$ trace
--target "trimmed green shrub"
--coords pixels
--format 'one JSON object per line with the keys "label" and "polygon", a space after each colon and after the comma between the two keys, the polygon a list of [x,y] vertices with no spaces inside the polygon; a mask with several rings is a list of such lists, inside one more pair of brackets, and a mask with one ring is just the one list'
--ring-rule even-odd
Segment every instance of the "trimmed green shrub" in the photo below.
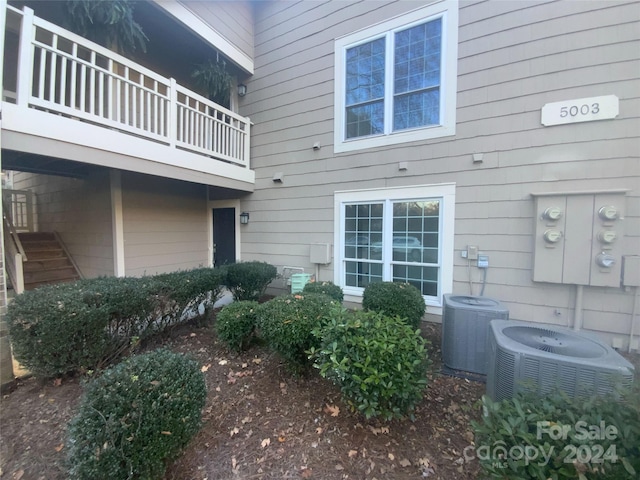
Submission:
{"label": "trimmed green shrub", "polygon": [[[110,337],[114,339],[120,339],[125,343],[134,338],[145,338],[152,334],[154,317],[153,313],[157,310],[158,294],[160,288],[153,277],[99,277],[99,278],[77,281],[77,291],[86,305],[97,310],[105,311],[108,315],[109,319],[107,330]],[[36,292],[40,293],[40,288]]]}
{"label": "trimmed green shrub", "polygon": [[84,292],[81,282],[71,283],[46,286],[16,296],[8,309],[7,318],[14,354],[17,360],[33,374],[39,377],[50,377],[62,375],[69,372],[93,369],[104,363],[106,358],[119,349],[119,341],[107,333],[110,319],[108,310],[86,303],[84,297]]}
{"label": "trimmed green shrub", "polygon": [[68,432],[69,466],[70,479],[84,480],[119,479],[161,479],[166,468],[166,461],[175,458],[200,428],[201,412],[206,400],[206,389],[204,377],[197,362],[163,349],[146,354],[132,357],[111,369],[105,370],[102,375],[88,383],[77,414],[71,421]]}
{"label": "trimmed green shrub", "polygon": [[103,277],[70,283],[44,286],[17,296],[8,308],[7,321],[16,358],[35,375],[42,377],[58,376],[66,373],[105,368],[123,355],[129,354],[139,341],[164,330],[170,326],[184,322],[196,314],[200,305],[210,308],[221,293],[223,274],[213,269],[197,269],[189,271],[138,278]]}
{"label": "trimmed green shrub", "polygon": [[640,389],[636,387],[634,391],[625,393],[623,399],[598,396],[587,398],[571,398],[562,394],[552,394],[543,398],[520,394],[513,398],[494,403],[487,397],[482,397],[485,414],[479,422],[472,422],[475,433],[474,447],[467,447],[464,453],[467,460],[478,459],[487,478],[510,480],[541,479],[617,480],[638,478],[640,474]]}
{"label": "trimmed green shrub", "polygon": [[190,270],[157,275],[153,277],[157,289],[158,309],[163,312],[162,321],[155,324],[160,331],[165,327],[177,322],[181,322],[186,319],[201,316],[207,317],[212,310],[215,302],[221,297],[226,276],[224,269],[203,267]]}
{"label": "trimmed green shrub", "polygon": [[279,353],[293,371],[301,372],[311,365],[306,352],[312,347],[318,344],[311,331],[321,325],[336,302],[326,295],[320,294],[304,294],[300,293],[280,296],[260,305],[257,313],[260,335],[268,343],[269,347]]}
{"label": "trimmed green shrub", "polygon": [[420,334],[419,330],[414,330],[398,317],[389,317],[377,312],[367,311],[348,311],[344,309],[334,309],[330,321],[313,332],[320,341],[320,347],[310,352],[321,375],[338,385],[346,401],[367,418],[380,417],[386,420],[411,415],[416,405],[420,402],[427,383],[426,375],[429,364],[426,348],[427,342]]}
{"label": "trimmed green shrub", "polygon": [[226,285],[231,292],[236,301],[247,300],[258,301],[265,291],[267,287],[277,276],[277,271],[276,267],[265,262],[252,261],[232,264],[226,266]]}
{"label": "trimmed green shrub", "polygon": [[398,316],[406,320],[409,325],[413,327],[418,328],[426,309],[426,305],[423,297],[418,289],[412,285],[407,283],[385,282],[370,283],[364,290],[363,295],[362,305],[364,309],[378,312],[391,317]]}
{"label": "trimmed green shrub", "polygon": [[306,284],[303,290],[303,293],[317,293],[324,294],[328,296],[341,303],[344,299],[344,295],[342,289],[337,285],[331,282],[327,281],[323,281],[321,282],[310,282]]}
{"label": "trimmed green shrub", "polygon": [[239,301],[227,305],[223,307],[216,317],[216,329],[219,339],[225,343],[231,349],[237,351],[241,351],[249,345],[256,327],[257,317],[258,302],[252,301]]}

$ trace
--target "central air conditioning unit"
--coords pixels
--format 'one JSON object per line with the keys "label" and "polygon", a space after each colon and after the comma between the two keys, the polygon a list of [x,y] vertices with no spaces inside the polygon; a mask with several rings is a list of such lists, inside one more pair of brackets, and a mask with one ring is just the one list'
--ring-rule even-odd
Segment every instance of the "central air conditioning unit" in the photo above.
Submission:
{"label": "central air conditioning unit", "polygon": [[627,388],[631,386],[634,376],[634,367],[625,359],[609,346],[587,334],[551,325],[512,321],[492,320],[490,324],[489,343],[489,368],[486,387],[488,396],[495,401],[513,397],[517,392],[529,392],[542,396],[561,389],[570,397],[583,397],[615,393],[618,388]]}
{"label": "central air conditioning unit", "polygon": [[489,322],[493,319],[509,319],[509,311],[497,300],[487,297],[446,294],[442,297],[444,306],[442,321],[442,356],[444,365],[450,369],[486,375],[488,368],[488,340]]}

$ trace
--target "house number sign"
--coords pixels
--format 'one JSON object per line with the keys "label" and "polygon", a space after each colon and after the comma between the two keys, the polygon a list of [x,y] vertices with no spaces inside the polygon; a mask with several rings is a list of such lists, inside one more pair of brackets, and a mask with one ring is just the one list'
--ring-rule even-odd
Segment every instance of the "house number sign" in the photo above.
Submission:
{"label": "house number sign", "polygon": [[545,104],[542,108],[541,115],[541,123],[546,126],[584,122],[608,119],[612,119],[619,115],[619,101],[617,96],[613,95],[577,99]]}

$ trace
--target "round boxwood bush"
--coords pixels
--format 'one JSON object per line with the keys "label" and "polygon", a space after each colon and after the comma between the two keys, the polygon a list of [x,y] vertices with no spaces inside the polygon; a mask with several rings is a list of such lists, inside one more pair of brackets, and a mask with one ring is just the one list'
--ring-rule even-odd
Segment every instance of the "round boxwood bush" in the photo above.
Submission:
{"label": "round boxwood bush", "polygon": [[87,385],[76,416],[71,421],[68,432],[69,478],[78,480],[119,479],[162,479],[166,467],[166,461],[175,457],[200,428],[201,412],[205,402],[207,392],[203,375],[198,364],[182,355],[163,350],[158,350],[147,354],[131,357],[122,363],[108,370]]}
{"label": "round boxwood bush", "polygon": [[303,290],[303,293],[318,293],[327,295],[337,301],[341,303],[344,297],[342,289],[337,285],[331,282],[327,281],[320,282],[310,282],[306,284]]}
{"label": "round boxwood bush", "polygon": [[301,372],[311,365],[306,352],[318,342],[311,331],[321,325],[330,311],[337,303],[326,295],[300,293],[280,296],[260,305],[257,314],[260,336],[268,343],[269,347],[279,353],[293,371]]}
{"label": "round boxwood bush", "polygon": [[418,289],[412,285],[407,283],[385,282],[370,283],[365,289],[363,295],[362,305],[365,310],[369,310],[381,313],[391,317],[398,316],[405,319],[408,324],[414,328],[418,328],[426,309],[426,305],[423,297]]}
{"label": "round boxwood bush", "polygon": [[217,314],[216,321],[216,330],[219,339],[231,349],[237,351],[241,351],[249,345],[256,327],[256,319],[258,302],[252,301],[239,301],[227,305]]}
{"label": "round boxwood bush", "polygon": [[276,267],[265,262],[252,261],[250,262],[242,262],[225,266],[226,272],[226,285],[231,292],[236,301],[247,300],[258,301],[265,291],[267,287],[277,276],[277,271]]}
{"label": "round boxwood bush", "polygon": [[331,320],[312,332],[320,341],[319,348],[312,350],[311,355],[322,376],[331,380],[340,387],[345,400],[356,410],[362,413],[366,418],[377,417],[387,420],[409,415],[420,401],[427,383],[426,375],[429,364],[426,349],[427,341],[415,330],[398,317],[389,317],[377,312],[367,311],[349,311],[342,309],[333,311]]}

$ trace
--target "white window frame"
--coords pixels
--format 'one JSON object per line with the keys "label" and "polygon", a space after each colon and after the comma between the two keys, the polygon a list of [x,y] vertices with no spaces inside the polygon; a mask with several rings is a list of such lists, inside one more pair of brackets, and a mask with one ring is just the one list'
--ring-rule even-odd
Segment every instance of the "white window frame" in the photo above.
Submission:
{"label": "white window frame", "polygon": [[[447,0],[437,2],[335,40],[334,133],[334,152],[338,153],[455,135],[456,119],[458,28],[458,2]],[[388,37],[386,44],[387,67],[392,62],[393,42],[393,33],[432,20],[442,17],[442,45],[440,95],[440,124],[393,132],[392,127],[393,68],[386,68],[385,91],[385,134],[345,139],[345,120],[346,53],[348,49],[384,36]]]}
{"label": "white window frame", "polygon": [[[363,190],[338,191],[334,193],[334,243],[336,247],[334,251],[334,283],[342,287],[347,302],[361,303],[364,289],[360,287],[345,287],[345,261],[344,257],[345,247],[344,235],[345,215],[345,204],[360,203],[407,201],[429,199],[441,199],[440,221],[441,235],[439,242],[440,261],[439,278],[440,293],[439,298],[429,297],[424,297],[427,304],[427,313],[442,315],[442,294],[452,293],[453,279],[455,205],[455,183],[438,184]],[[392,218],[385,212],[383,235],[385,245],[392,245]],[[386,282],[391,279],[390,261],[383,266],[383,273]]]}

